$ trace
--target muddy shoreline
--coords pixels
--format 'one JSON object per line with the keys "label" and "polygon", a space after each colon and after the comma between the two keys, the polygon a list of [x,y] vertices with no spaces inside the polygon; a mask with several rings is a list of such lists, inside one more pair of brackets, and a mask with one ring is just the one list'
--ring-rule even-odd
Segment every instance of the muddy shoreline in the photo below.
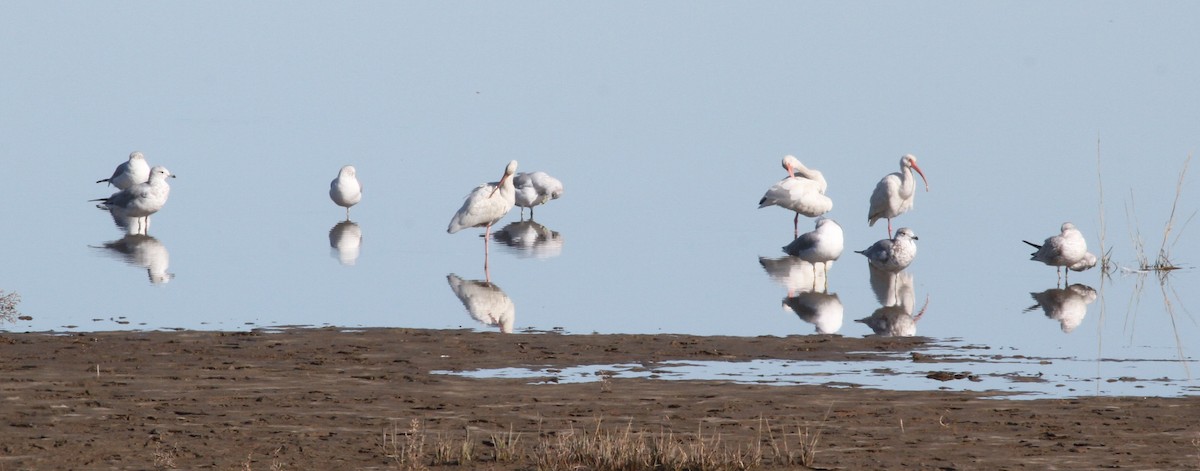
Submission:
{"label": "muddy shoreline", "polygon": [[[0,444],[0,469],[400,469],[393,447],[416,424],[429,443],[470,441],[479,458],[467,464],[433,466],[448,469],[534,469],[530,459],[495,460],[496,436],[518,437],[526,448],[569,430],[625,429],[677,438],[719,437],[723,446],[750,446],[803,429],[822,431],[813,467],[827,469],[1200,469],[1200,400],[1196,398],[1093,397],[1073,399],[1003,400],[967,392],[902,392],[848,387],[747,385],[713,381],[668,381],[640,378],[617,378],[577,384],[529,384],[529,380],[468,378],[431,372],[526,366],[546,367],[687,360],[791,359],[821,361],[861,361],[921,350],[928,342],[919,338],[850,338],[831,336],[755,337],[703,337],[680,335],[586,335],[481,333],[464,330],[377,329],[290,329],[240,332],[109,332],[60,334],[3,333],[0,342],[4,350]],[[762,469],[783,469],[767,460]]]}

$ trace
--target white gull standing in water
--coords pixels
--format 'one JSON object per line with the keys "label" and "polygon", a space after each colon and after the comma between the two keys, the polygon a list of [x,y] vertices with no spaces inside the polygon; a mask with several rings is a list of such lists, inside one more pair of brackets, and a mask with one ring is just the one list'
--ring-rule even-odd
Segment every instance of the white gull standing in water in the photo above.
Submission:
{"label": "white gull standing in water", "polygon": [[915,241],[919,239],[912,230],[906,227],[897,230],[894,238],[879,240],[867,249],[855,252],[866,256],[869,263],[878,269],[891,273],[897,273],[908,267],[916,257],[917,247]]}
{"label": "white gull standing in water", "polygon": [[533,208],[538,205],[544,204],[549,201],[561,197],[564,192],[564,187],[561,181],[541,171],[529,173],[522,172],[515,175],[513,181],[515,188],[515,197],[514,204],[521,208],[521,218],[525,207],[530,209],[531,219],[533,218]]}
{"label": "white gull standing in water", "polygon": [[887,175],[879,181],[870,198],[868,217],[869,226],[873,226],[878,219],[886,218],[888,222],[888,238],[893,237],[891,219],[896,217],[908,211],[912,208],[915,197],[915,179],[912,174],[912,170],[916,170],[921,177],[925,184],[926,191],[929,191],[928,181],[917,163],[916,157],[911,154],[905,154],[900,161],[900,171]]}
{"label": "white gull standing in water", "polygon": [[1060,234],[1047,238],[1041,246],[1028,241],[1022,241],[1038,250],[1031,254],[1031,260],[1039,261],[1051,266],[1055,266],[1060,278],[1063,276],[1062,267],[1066,267],[1075,271],[1082,271],[1090,268],[1096,264],[1096,256],[1087,252],[1086,241],[1081,232],[1077,230],[1071,222],[1064,222],[1060,229]]}
{"label": "white gull standing in water", "polygon": [[360,201],[362,197],[362,186],[356,176],[356,170],[354,166],[350,165],[345,165],[340,170],[337,178],[331,181],[329,194],[332,200],[338,205],[346,208],[346,220],[349,220],[349,209]]}
{"label": "white gull standing in water", "polygon": [[794,223],[794,235],[798,235],[798,219],[800,215],[811,217],[818,217],[831,210],[833,205],[832,200],[824,194],[827,188],[827,184],[821,172],[805,167],[795,156],[788,155],[783,158],[782,165],[788,173],[787,177],[770,187],[759,202],[759,208],[775,205],[795,212]]}
{"label": "white gull standing in water", "polygon": [[142,153],[138,151],[134,151],[129,156],[128,160],[117,166],[112,175],[106,179],[98,180],[96,183],[106,182],[120,190],[126,189],[136,184],[147,182],[150,175],[150,168]]}
{"label": "white gull standing in water", "polygon": [[156,166],[151,169],[149,178],[147,182],[134,185],[113,194],[107,198],[96,199],[90,201],[100,201],[99,208],[112,211],[114,216],[138,219],[137,223],[129,227],[130,234],[146,234],[149,222],[148,217],[161,209],[165,204],[169,195],[170,187],[166,179],[176,177],[164,167]]}
{"label": "white gull standing in water", "polygon": [[796,257],[813,264],[815,282],[816,264],[821,262],[827,280],[829,263],[839,258],[844,249],[844,233],[841,227],[834,220],[822,217],[817,219],[814,230],[801,235],[787,245],[783,247],[783,251],[789,255]]}

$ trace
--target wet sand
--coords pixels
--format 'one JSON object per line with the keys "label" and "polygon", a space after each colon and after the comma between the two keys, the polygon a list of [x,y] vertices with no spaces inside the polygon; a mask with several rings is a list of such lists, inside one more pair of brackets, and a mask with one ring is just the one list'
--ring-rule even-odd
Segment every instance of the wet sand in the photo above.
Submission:
{"label": "wet sand", "polygon": [[[463,465],[438,465],[432,469],[534,469],[528,454],[540,441],[566,433],[610,428],[679,438],[719,437],[721,446],[749,448],[772,439],[798,449],[797,430],[821,431],[813,466],[824,469],[1200,469],[1200,398],[1093,397],[1077,399],[1008,400],[961,392],[896,392],[848,387],[743,385],[718,382],[615,378],[576,384],[529,384],[529,380],[479,379],[430,372],[514,366],[562,367],[593,364],[641,363],[652,369],[656,361],[688,359],[739,361],[757,359],[868,361],[878,354],[920,350],[924,339],[866,339],[825,336],[744,338],[661,335],[616,335],[502,334],[461,331],[399,329],[295,329],[276,332],[128,332],[65,334],[0,334],[3,351],[0,423],[0,469],[399,469],[394,440],[412,444],[407,433],[416,419],[430,455],[438,442],[470,441],[476,461]],[[518,437],[518,458],[497,463],[495,437]],[[765,462],[762,469],[784,469]]]}

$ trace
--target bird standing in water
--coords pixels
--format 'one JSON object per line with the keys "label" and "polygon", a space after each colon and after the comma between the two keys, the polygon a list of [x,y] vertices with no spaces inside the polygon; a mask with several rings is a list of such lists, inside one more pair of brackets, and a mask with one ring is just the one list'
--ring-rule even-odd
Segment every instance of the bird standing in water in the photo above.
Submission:
{"label": "bird standing in water", "polygon": [[912,170],[916,170],[925,184],[926,191],[929,191],[928,181],[917,163],[916,157],[911,154],[905,154],[900,161],[900,171],[887,175],[878,182],[870,198],[868,217],[869,226],[873,226],[878,219],[886,218],[888,222],[888,238],[893,237],[891,219],[908,211],[912,208],[915,197],[915,179],[912,174]]}
{"label": "bird standing in water", "polygon": [[356,176],[356,170],[354,166],[350,165],[345,165],[340,170],[337,178],[331,181],[329,194],[332,200],[338,205],[346,208],[346,220],[350,220],[349,213],[350,207],[360,202],[362,195],[362,186]]}

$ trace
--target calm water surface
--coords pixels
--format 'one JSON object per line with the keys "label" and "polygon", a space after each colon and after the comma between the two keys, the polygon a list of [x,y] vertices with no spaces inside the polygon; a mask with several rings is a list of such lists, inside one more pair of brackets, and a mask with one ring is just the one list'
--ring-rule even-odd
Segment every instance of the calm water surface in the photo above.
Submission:
{"label": "calm water surface", "polygon": [[[1196,386],[1196,273],[1190,267],[1162,278],[1118,270],[1107,279],[1094,269],[1059,283],[1053,269],[1031,261],[1022,239],[1039,242],[1072,220],[1099,253],[1101,233],[1115,263],[1127,268],[1159,253],[1185,157],[1198,146],[1200,72],[1186,44],[1200,44],[1197,31],[1181,21],[1200,12],[1131,12],[1116,6],[1062,10],[1034,20],[985,6],[919,13],[887,7],[844,25],[845,11],[786,7],[762,11],[706,6],[681,19],[666,5],[631,13],[563,6],[480,12],[373,5],[348,11],[313,5],[268,15],[280,21],[256,23],[217,9],[166,4],[121,13],[85,6],[62,14],[27,3],[24,23],[3,20],[4,57],[15,75],[2,92],[5,243],[0,289],[21,293],[23,319],[0,324],[7,331],[77,331],[175,328],[237,330],[260,326],[412,327],[583,333],[681,333],[703,335],[919,335],[997,355],[1043,358],[1088,369],[1072,377],[1103,383],[1112,378],[1167,379],[1154,395],[1189,394]],[[824,278],[785,258],[780,248],[792,239],[791,214],[778,208],[755,209],[759,197],[783,173],[779,161],[788,152],[824,173],[848,250]],[[474,185],[498,179],[510,158],[563,180],[567,193],[523,222],[515,211],[495,226],[486,284],[482,229],[445,234],[448,220]],[[894,226],[912,228],[920,236],[918,260],[900,277],[874,277],[857,251],[885,236],[885,227],[866,225],[867,200],[876,180],[895,170],[903,153],[915,153],[931,184]],[[89,201],[113,191],[98,183],[134,149],[175,173],[170,200],[143,237],[128,237]],[[1174,262],[1191,267],[1197,258],[1196,187],[1188,175],[1166,245]],[[365,191],[349,222],[327,196],[328,185],[343,164],[355,164]],[[132,20],[143,22],[136,39],[104,28]],[[1026,375],[1058,368],[1031,361],[1015,369]]]}

